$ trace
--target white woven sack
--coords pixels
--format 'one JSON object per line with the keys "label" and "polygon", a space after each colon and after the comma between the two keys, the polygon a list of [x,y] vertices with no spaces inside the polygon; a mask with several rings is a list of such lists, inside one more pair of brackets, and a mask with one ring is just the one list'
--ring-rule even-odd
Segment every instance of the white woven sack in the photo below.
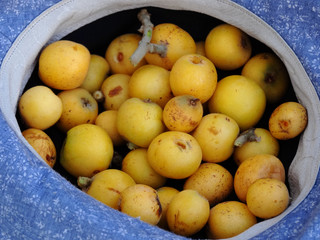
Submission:
{"label": "white woven sack", "polygon": [[319,170],[320,130],[320,106],[318,97],[312,84],[295,54],[278,34],[268,25],[252,13],[240,6],[228,0],[181,0],[177,1],[165,0],[90,0],[90,4],[85,0],[66,0],[59,3],[50,8],[39,16],[21,33],[8,52],[0,69],[0,107],[4,114],[7,121],[20,138],[41,161],[39,156],[25,140],[22,136],[15,116],[18,99],[36,64],[38,55],[42,48],[49,43],[59,39],[82,26],[107,15],[124,10],[149,6],[180,10],[190,10],[211,16],[236,26],[271,48],[282,60],[288,69],[294,90],[299,101],[307,108],[309,121],[306,129],[301,137],[296,155],[290,167],[288,175],[292,200],[291,205],[283,214],[255,225],[247,231],[239,235],[234,239],[246,239],[256,235],[276,223],[296,207],[306,196],[313,186]]}

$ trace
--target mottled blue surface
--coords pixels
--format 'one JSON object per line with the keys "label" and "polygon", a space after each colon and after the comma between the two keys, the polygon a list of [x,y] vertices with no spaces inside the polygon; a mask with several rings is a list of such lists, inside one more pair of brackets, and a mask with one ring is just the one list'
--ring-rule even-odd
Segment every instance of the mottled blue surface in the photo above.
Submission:
{"label": "mottled blue surface", "polygon": [[[172,239],[177,237],[136,220],[117,214],[116,218],[113,211],[88,197],[87,202],[77,200],[82,193],[66,181],[62,181],[59,175],[34,158],[31,152],[22,145],[0,113],[0,239],[113,239]],[[320,90],[320,1],[300,0],[259,0],[236,0],[236,2],[245,7],[260,17],[275,29],[284,39],[294,51],[300,60],[319,94]],[[320,176],[310,193],[302,203],[279,223],[258,236],[259,239],[320,239]],[[40,13],[58,1],[48,0],[9,0],[0,2],[0,63],[18,34]],[[100,219],[110,219],[109,221]]]}

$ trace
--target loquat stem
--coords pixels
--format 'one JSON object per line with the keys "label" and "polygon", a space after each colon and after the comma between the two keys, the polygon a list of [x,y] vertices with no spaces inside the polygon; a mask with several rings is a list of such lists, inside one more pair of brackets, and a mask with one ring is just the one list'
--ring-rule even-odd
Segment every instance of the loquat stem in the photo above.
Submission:
{"label": "loquat stem", "polygon": [[152,37],[153,28],[154,26],[151,21],[150,19],[150,15],[146,9],[142,9],[138,14],[138,18],[142,25],[139,31],[143,33],[143,35],[138,47],[135,51],[130,58],[131,63],[135,66],[137,66],[147,53],[158,53],[161,57],[165,57],[167,52],[167,46],[164,44],[154,44],[150,42]]}
{"label": "loquat stem", "polygon": [[93,91],[92,95],[97,102],[102,102],[104,99],[105,98],[103,93],[101,92],[103,91],[98,90],[94,92]]}
{"label": "loquat stem", "polygon": [[140,147],[131,142],[127,142],[127,146],[129,150],[134,150]]}
{"label": "loquat stem", "polygon": [[83,190],[87,189],[90,185],[92,181],[92,179],[88,177],[79,176],[77,179],[77,183],[79,187]]}
{"label": "loquat stem", "polygon": [[259,142],[261,139],[261,137],[258,137],[255,133],[255,128],[252,128],[240,134],[236,140],[235,139],[234,146],[239,147],[240,147],[247,142],[252,142],[254,141]]}

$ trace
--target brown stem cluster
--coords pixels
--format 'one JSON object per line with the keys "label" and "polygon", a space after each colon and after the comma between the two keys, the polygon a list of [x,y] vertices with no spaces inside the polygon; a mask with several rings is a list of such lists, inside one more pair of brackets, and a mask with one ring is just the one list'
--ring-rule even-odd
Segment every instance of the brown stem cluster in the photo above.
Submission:
{"label": "brown stem cluster", "polygon": [[167,52],[167,46],[164,44],[157,44],[151,43],[152,34],[154,25],[152,23],[150,19],[150,15],[146,9],[142,9],[138,14],[138,18],[142,25],[139,31],[143,33],[141,41],[140,40],[139,45],[135,52],[134,52],[130,58],[131,63],[135,66],[142,60],[147,53],[158,53],[161,57],[165,57]]}
{"label": "brown stem cluster", "polygon": [[255,128],[252,128],[248,130],[239,135],[239,137],[235,140],[234,145],[234,146],[241,147],[244,143],[248,142],[252,142],[254,141],[259,142],[261,139],[261,137],[257,136],[255,133]]}

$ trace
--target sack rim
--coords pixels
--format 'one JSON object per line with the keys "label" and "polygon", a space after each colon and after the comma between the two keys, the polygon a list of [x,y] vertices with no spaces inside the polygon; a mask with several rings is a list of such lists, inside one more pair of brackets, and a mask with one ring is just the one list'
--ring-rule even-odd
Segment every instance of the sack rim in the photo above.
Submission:
{"label": "sack rim", "polygon": [[[17,100],[21,92],[35,65],[37,54],[43,46],[61,38],[71,32],[82,26],[106,15],[125,10],[150,6],[165,8],[176,10],[189,10],[196,11],[222,20],[238,27],[253,37],[269,46],[283,61],[287,68],[292,80],[292,84],[297,95],[298,100],[308,104],[308,113],[313,121],[310,121],[305,132],[301,137],[297,153],[290,167],[289,177],[293,177],[292,168],[295,166],[301,168],[300,158],[304,158],[311,162],[313,167],[304,169],[306,176],[313,176],[313,179],[309,179],[307,188],[303,183],[303,195],[300,195],[286,211],[287,215],[298,205],[310,191],[316,179],[319,167],[319,163],[314,158],[318,155],[320,147],[319,135],[316,130],[319,128],[320,110],[319,104],[315,104],[314,100],[319,101],[316,91],[302,65],[293,51],[278,33],[269,25],[253,13],[234,2],[225,0],[218,0],[214,1],[206,0],[191,4],[189,0],[183,0],[178,2],[166,1],[146,1],[140,0],[136,1],[134,7],[128,0],[118,1],[115,0],[104,3],[107,5],[111,4],[114,8],[102,8],[93,15],[90,15],[87,11],[88,17],[83,20],[61,29],[61,24],[70,18],[67,13],[78,11],[71,8],[76,4],[86,4],[83,0],[77,2],[73,0],[66,0],[58,3],[49,8],[37,17],[21,32],[8,51],[3,60],[0,70],[0,90],[6,94],[0,98],[0,108],[5,118],[9,125],[17,134],[18,138],[24,142],[28,148],[40,158],[34,150],[30,147],[22,136],[18,125],[14,118],[17,105]],[[54,26],[55,35],[47,35],[43,38],[37,39],[39,51],[35,51],[28,59],[34,59],[31,63],[25,60],[29,70],[25,71],[24,78],[20,83],[20,92],[15,92],[16,86],[11,85],[9,79],[17,75],[16,71],[19,66],[12,70],[12,59],[22,54],[19,50],[20,44],[27,44],[30,38],[34,38],[34,32],[40,27],[41,22],[56,15],[58,16],[58,21],[51,25]],[[224,11],[229,11],[230,6],[236,14],[242,15],[244,19],[252,21],[252,25],[248,25],[244,20],[240,21],[227,18]],[[223,8],[223,11],[218,12],[213,16],[212,8],[205,8],[205,4],[210,2],[213,5]],[[269,227],[273,225],[271,222],[280,220],[284,217],[284,213],[276,218],[259,223],[256,228],[262,224],[266,225],[270,223]],[[68,11],[64,13],[58,12],[62,9],[67,9]],[[92,4],[103,4],[98,1],[92,1]],[[264,29],[268,29],[268,34],[262,34]],[[314,151],[315,142],[318,147],[315,148],[315,154],[310,155]],[[6,98],[10,99],[9,103],[3,100]],[[303,157],[303,153],[308,153],[309,155]],[[121,3],[125,4],[120,9]],[[238,237],[244,237],[241,233]],[[290,182],[295,183],[295,179]],[[251,237],[255,235],[245,235]],[[177,2],[180,6],[176,6]],[[257,29],[256,33],[253,29]]]}

